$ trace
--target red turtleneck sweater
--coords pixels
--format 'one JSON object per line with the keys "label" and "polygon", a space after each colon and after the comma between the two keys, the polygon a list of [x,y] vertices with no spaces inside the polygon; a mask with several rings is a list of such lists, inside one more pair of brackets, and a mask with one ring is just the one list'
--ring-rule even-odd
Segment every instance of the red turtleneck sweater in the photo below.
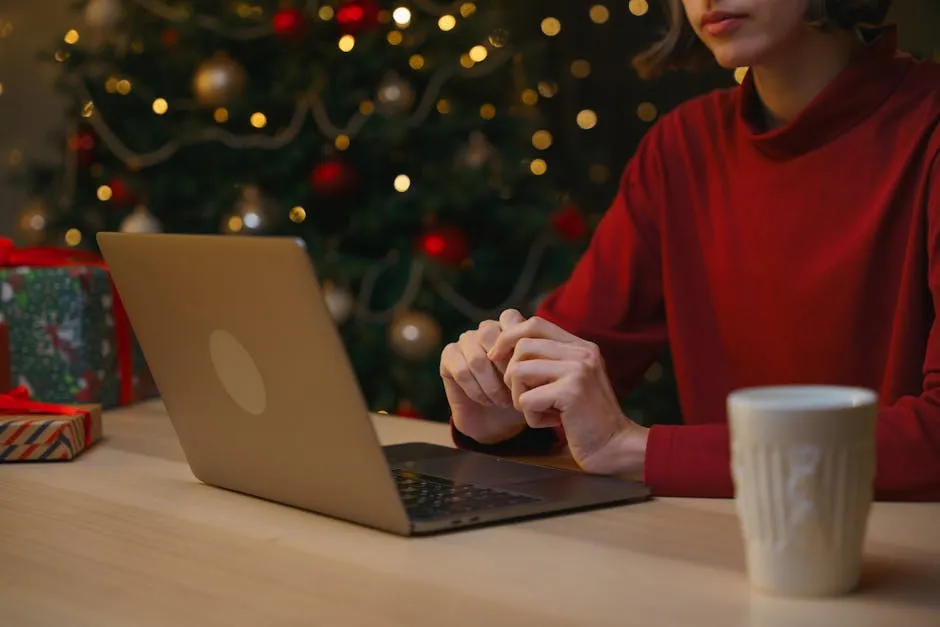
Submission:
{"label": "red turtleneck sweater", "polygon": [[[635,385],[668,343],[674,359],[684,424],[650,428],[644,478],[658,496],[729,497],[733,495],[725,404],[727,393],[744,386],[801,383],[841,384],[870,387],[880,393],[876,495],[881,500],[940,500],[940,324],[934,323],[940,297],[940,67],[897,53],[895,29],[889,28],[791,122],[768,133],[759,129],[760,107],[750,76],[737,88],[717,91],[682,105],[652,126],[625,170],[619,192],[570,278],[543,303],[537,314],[600,346],[613,384],[623,394]],[[544,453],[564,438],[562,433],[533,429],[502,445],[483,447],[454,431],[457,445],[502,453]]]}

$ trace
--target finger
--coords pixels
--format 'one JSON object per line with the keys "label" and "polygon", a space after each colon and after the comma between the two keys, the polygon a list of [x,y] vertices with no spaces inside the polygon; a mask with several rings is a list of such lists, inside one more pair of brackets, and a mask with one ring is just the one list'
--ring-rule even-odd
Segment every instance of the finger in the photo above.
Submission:
{"label": "finger", "polygon": [[502,328],[505,329],[513,327],[525,321],[525,317],[516,309],[506,309],[501,314],[499,318],[499,322]]}
{"label": "finger", "polygon": [[524,337],[533,338],[549,339],[569,343],[579,343],[584,341],[552,323],[539,317],[533,317],[511,327],[505,327],[494,345],[489,352],[490,359],[496,361],[509,359],[518,341]]}
{"label": "finger", "polygon": [[446,388],[450,387],[447,380],[453,381],[463,392],[471,400],[483,406],[490,406],[492,403],[472,374],[461,350],[456,344],[451,344],[444,349],[441,362],[441,375]]}
{"label": "finger", "polygon": [[521,411],[518,401],[521,394],[530,389],[550,383],[566,375],[572,369],[572,364],[568,362],[543,359],[516,361],[514,357],[508,368],[503,380],[510,389],[514,407]]}
{"label": "finger", "polygon": [[479,333],[467,332],[461,336],[458,344],[470,373],[488,399],[490,404],[503,407],[511,407],[511,397],[500,372],[490,360],[480,343]]}
{"label": "finger", "polygon": [[510,364],[514,362],[535,359],[550,359],[560,361],[576,361],[591,359],[590,351],[587,347],[576,344],[561,342],[549,339],[524,337],[518,341],[513,351]]}
{"label": "finger", "polygon": [[484,351],[489,351],[495,343],[499,336],[502,329],[500,323],[494,320],[484,320],[479,324],[478,329],[479,341]]}
{"label": "finger", "polygon": [[557,380],[548,384],[532,388],[521,394],[519,398],[519,409],[523,414],[528,425],[534,428],[556,427],[562,424],[561,412],[556,406],[556,400],[560,395],[565,381]]}

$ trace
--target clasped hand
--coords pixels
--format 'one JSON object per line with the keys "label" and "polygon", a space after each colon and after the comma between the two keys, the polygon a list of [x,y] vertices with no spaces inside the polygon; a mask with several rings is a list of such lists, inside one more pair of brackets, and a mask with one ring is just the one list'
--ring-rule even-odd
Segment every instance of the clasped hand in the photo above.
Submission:
{"label": "clasped hand", "polygon": [[541,318],[524,318],[517,310],[507,310],[495,321],[485,321],[475,330],[464,333],[457,343],[448,345],[442,353],[441,372],[456,427],[463,433],[484,444],[502,441],[520,433],[527,426],[534,428],[563,427],[572,457],[583,470],[590,473],[640,475],[645,457],[647,430],[624,416],[611,386],[601,354],[596,345],[580,338]]}

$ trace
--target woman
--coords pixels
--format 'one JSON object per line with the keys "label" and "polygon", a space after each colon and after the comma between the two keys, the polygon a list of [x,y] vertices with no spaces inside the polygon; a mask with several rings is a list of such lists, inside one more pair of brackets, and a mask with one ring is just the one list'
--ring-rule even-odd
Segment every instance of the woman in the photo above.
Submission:
{"label": "woman", "polygon": [[[895,29],[882,26],[890,0],[673,0],[669,35],[636,62],[644,76],[670,69],[699,67],[708,56],[724,68],[750,67],[742,85],[691,100],[664,117],[646,134],[623,174],[618,193],[569,280],[545,300],[531,320],[512,310],[464,335],[442,353],[441,372],[451,406],[454,437],[460,446],[503,454],[544,453],[565,443],[585,472],[642,477],[659,496],[732,497],[725,398],[732,389],[754,385],[817,383],[867,386],[880,392],[876,494],[882,500],[940,500],[940,324],[934,325],[940,289],[940,67],[897,53]],[[634,385],[668,342],[672,352],[685,425],[644,428],[622,414],[616,395]]]}

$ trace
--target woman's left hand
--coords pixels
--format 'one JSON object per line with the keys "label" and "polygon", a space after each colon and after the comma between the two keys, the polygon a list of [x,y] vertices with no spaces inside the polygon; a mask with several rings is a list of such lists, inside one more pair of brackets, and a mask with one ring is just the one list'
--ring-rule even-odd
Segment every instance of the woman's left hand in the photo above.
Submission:
{"label": "woman's left hand", "polygon": [[506,326],[489,352],[490,360],[509,360],[504,380],[511,390],[514,406],[522,412],[528,425],[534,428],[548,428],[562,424],[573,459],[584,471],[597,474],[642,475],[648,430],[628,419],[623,413],[610,383],[600,351],[596,345],[580,338],[541,318],[533,317],[521,323]]}

